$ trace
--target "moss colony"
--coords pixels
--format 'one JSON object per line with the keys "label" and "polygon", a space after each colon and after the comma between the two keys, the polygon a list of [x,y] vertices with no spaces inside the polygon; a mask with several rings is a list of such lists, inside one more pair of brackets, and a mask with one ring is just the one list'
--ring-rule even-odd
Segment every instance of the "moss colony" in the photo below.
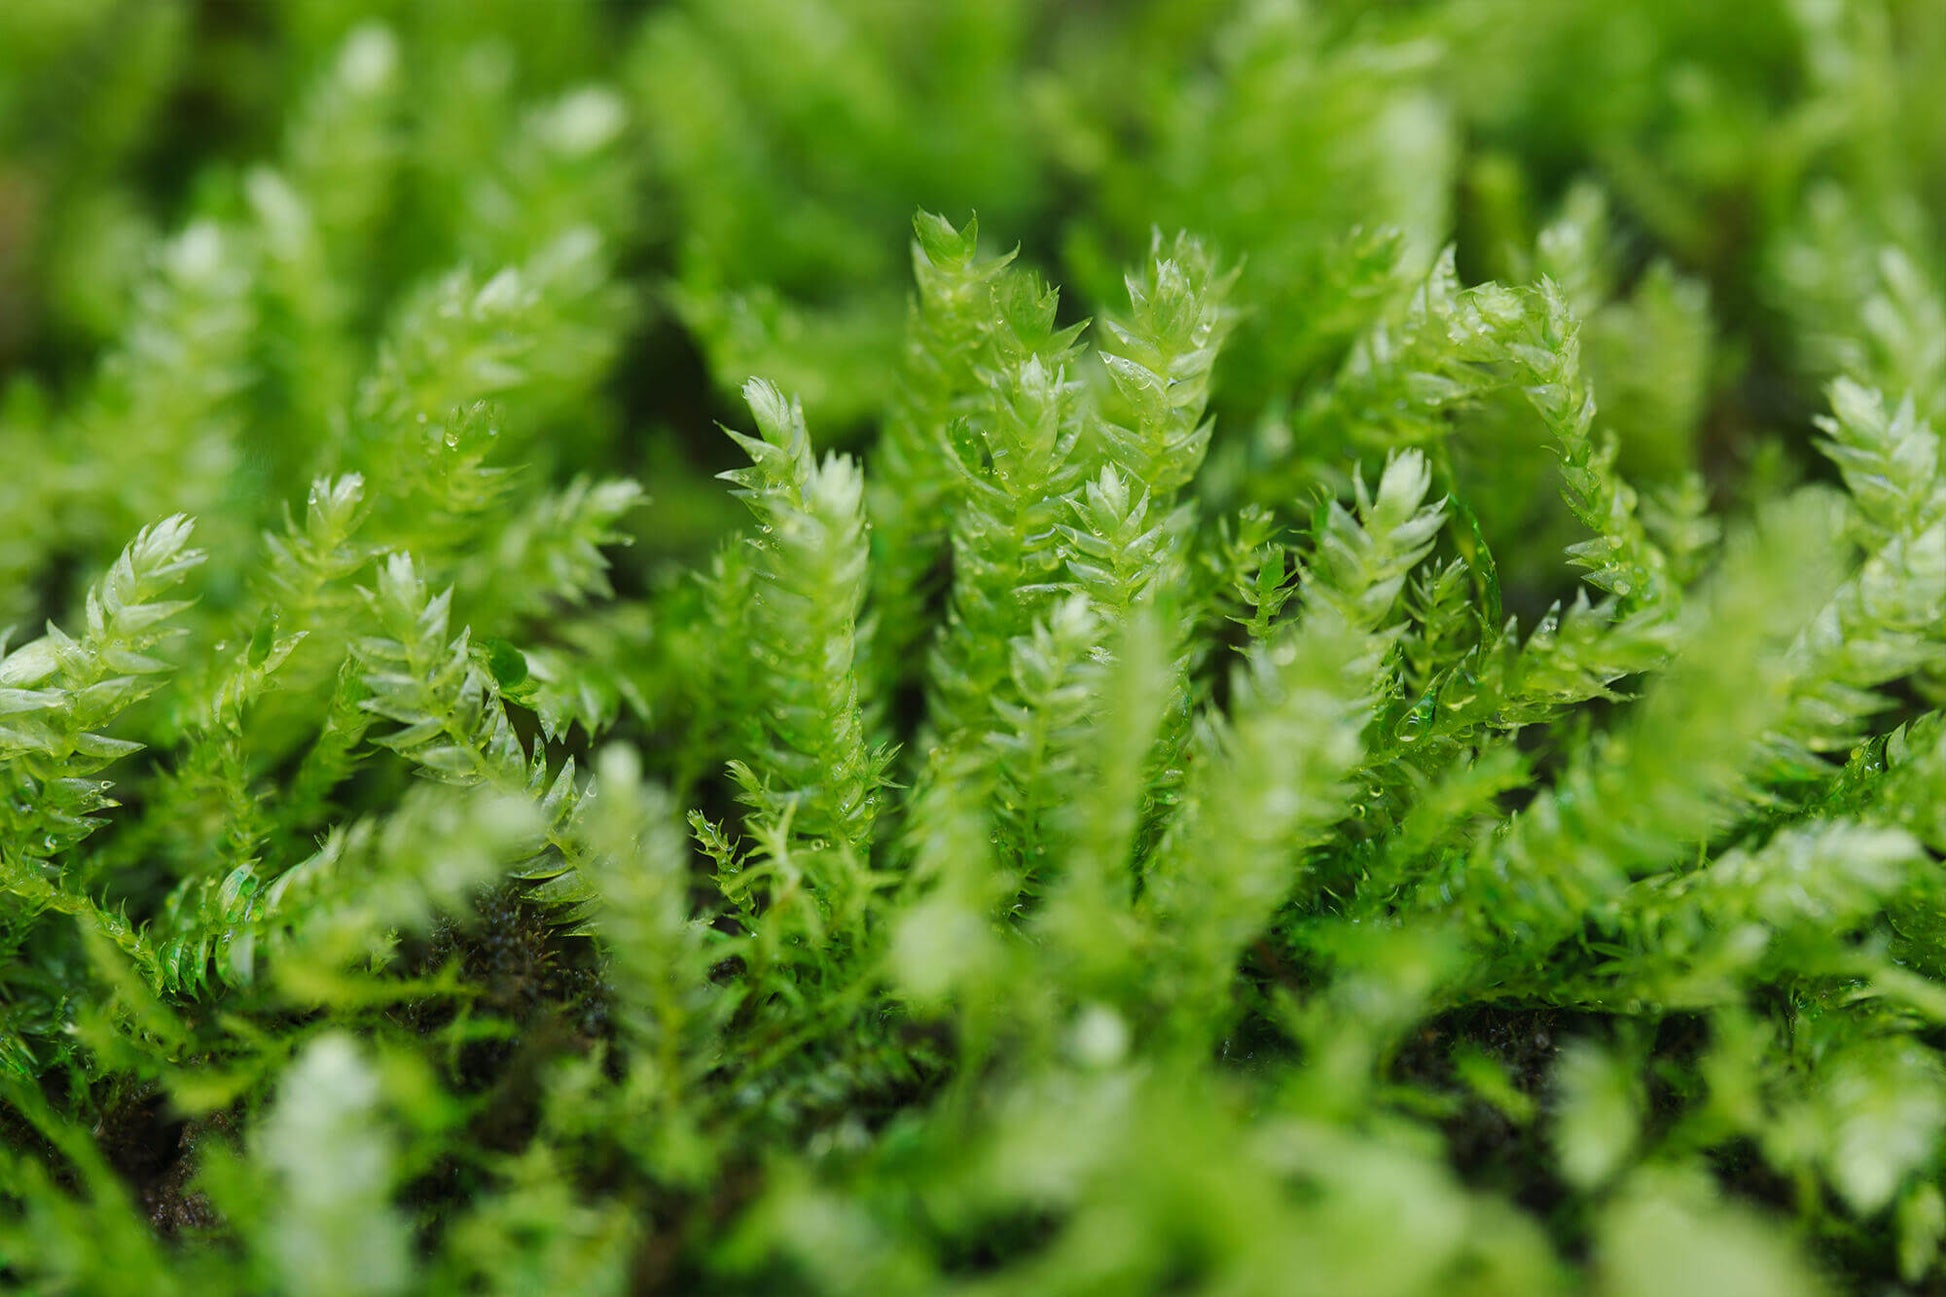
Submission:
{"label": "moss colony", "polygon": [[723,0],[633,5],[521,0],[15,0],[0,6],[0,601],[0,903],[0,1289],[35,1294],[1481,1294],[1750,1297],[1942,1291],[1946,1160],[1946,366],[1946,8],[1927,0],[1312,0]]}

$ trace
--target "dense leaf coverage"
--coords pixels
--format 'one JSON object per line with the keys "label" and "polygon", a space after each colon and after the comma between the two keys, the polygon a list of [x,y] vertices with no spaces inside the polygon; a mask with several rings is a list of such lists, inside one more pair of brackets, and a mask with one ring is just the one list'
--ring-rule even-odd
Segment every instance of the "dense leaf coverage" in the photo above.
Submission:
{"label": "dense leaf coverage", "polygon": [[0,614],[0,871],[0,1287],[46,1293],[1144,1292],[1765,1294],[1929,1290],[1946,1275],[1946,476],[1942,476],[1946,10],[1919,0],[1555,2],[701,0],[679,3],[27,0],[0,6]]}

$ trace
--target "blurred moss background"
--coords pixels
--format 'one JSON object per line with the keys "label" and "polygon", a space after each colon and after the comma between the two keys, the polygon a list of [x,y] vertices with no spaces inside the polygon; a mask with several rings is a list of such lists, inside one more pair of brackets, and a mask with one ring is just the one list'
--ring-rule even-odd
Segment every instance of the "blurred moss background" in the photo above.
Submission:
{"label": "blurred moss background", "polygon": [[[0,378],[9,394],[0,439],[23,478],[42,457],[34,411],[80,387],[131,322],[176,230],[249,212],[252,168],[277,155],[298,159],[348,211],[322,217],[366,236],[326,265],[352,336],[367,340],[400,288],[461,259],[487,273],[554,227],[591,220],[613,239],[638,312],[608,383],[610,415],[561,432],[561,468],[650,469],[663,505],[639,562],[695,549],[729,517],[717,497],[681,487],[724,455],[709,424],[752,372],[801,394],[820,436],[855,443],[882,408],[906,301],[909,218],[916,207],[979,218],[992,244],[1015,244],[1068,292],[1064,309],[1079,317],[1107,299],[1154,229],[1190,228],[1242,264],[1243,322],[1223,361],[1213,494],[1288,497],[1290,475],[1253,472],[1299,437],[1299,461],[1332,477],[1360,430],[1307,425],[1298,395],[1413,290],[1442,246],[1454,244],[1463,280],[1570,275],[1607,422],[1621,435],[1625,468],[1651,488],[1701,466],[1721,496],[1749,473],[1788,477],[1821,379],[1874,343],[1855,323],[1875,296],[1890,310],[1939,308],[1884,280],[1881,248],[1899,248],[1911,280],[1933,282],[1946,174],[1945,9],[1924,0],[1642,0],[1603,6],[1564,0],[1162,0],[1044,4],[1018,0],[738,0],[734,3],[597,3],[592,0],[16,0],[0,9]],[[1554,525],[1546,454],[1490,408],[1471,411],[1481,514],[1498,539]],[[601,212],[550,210],[507,143],[543,104],[567,105],[557,129],[616,133]],[[234,348],[226,405],[271,471],[254,486],[275,500],[302,481],[275,469],[295,386],[359,358],[258,355]],[[333,116],[305,97],[334,60],[364,57],[383,84],[369,129],[305,132]],[[0,571],[35,580],[102,560],[120,531],[52,522]],[[1866,359],[1930,412],[1946,357],[1887,354]],[[88,508],[47,474],[7,486],[21,533],[49,512]],[[1566,216],[1597,253],[1535,245],[1541,228]],[[6,600],[9,618],[60,603],[56,588]],[[347,39],[376,23],[397,37],[388,54]],[[573,91],[612,90],[573,119]]]}

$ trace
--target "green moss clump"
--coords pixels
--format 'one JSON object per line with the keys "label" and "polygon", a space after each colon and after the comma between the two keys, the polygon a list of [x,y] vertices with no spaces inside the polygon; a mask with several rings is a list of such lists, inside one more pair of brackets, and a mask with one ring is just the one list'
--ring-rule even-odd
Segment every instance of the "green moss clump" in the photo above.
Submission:
{"label": "green moss clump", "polygon": [[1946,483],[1936,423],[1946,416],[1944,11],[1921,3],[1175,0],[1048,6],[1022,0],[296,1],[20,0],[0,7],[0,627],[0,870],[0,1289],[45,1294],[767,1293],[1762,1294],[1935,1291],[1946,1268]]}

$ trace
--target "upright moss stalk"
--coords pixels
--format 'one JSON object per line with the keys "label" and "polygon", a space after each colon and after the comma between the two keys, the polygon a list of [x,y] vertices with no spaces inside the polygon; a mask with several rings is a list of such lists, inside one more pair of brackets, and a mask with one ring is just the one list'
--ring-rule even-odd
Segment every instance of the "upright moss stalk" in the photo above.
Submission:
{"label": "upright moss stalk", "polygon": [[733,775],[756,810],[823,848],[826,839],[862,860],[870,854],[886,757],[868,746],[860,677],[873,629],[865,614],[868,544],[861,471],[848,457],[815,457],[800,407],[767,383],[755,379],[743,390],[761,435],[729,434],[752,458],[752,467],[727,473],[758,519],[757,533],[749,538],[753,584],[749,593],[748,642],[765,695],[753,700],[751,730],[745,737],[750,756],[733,767]]}

